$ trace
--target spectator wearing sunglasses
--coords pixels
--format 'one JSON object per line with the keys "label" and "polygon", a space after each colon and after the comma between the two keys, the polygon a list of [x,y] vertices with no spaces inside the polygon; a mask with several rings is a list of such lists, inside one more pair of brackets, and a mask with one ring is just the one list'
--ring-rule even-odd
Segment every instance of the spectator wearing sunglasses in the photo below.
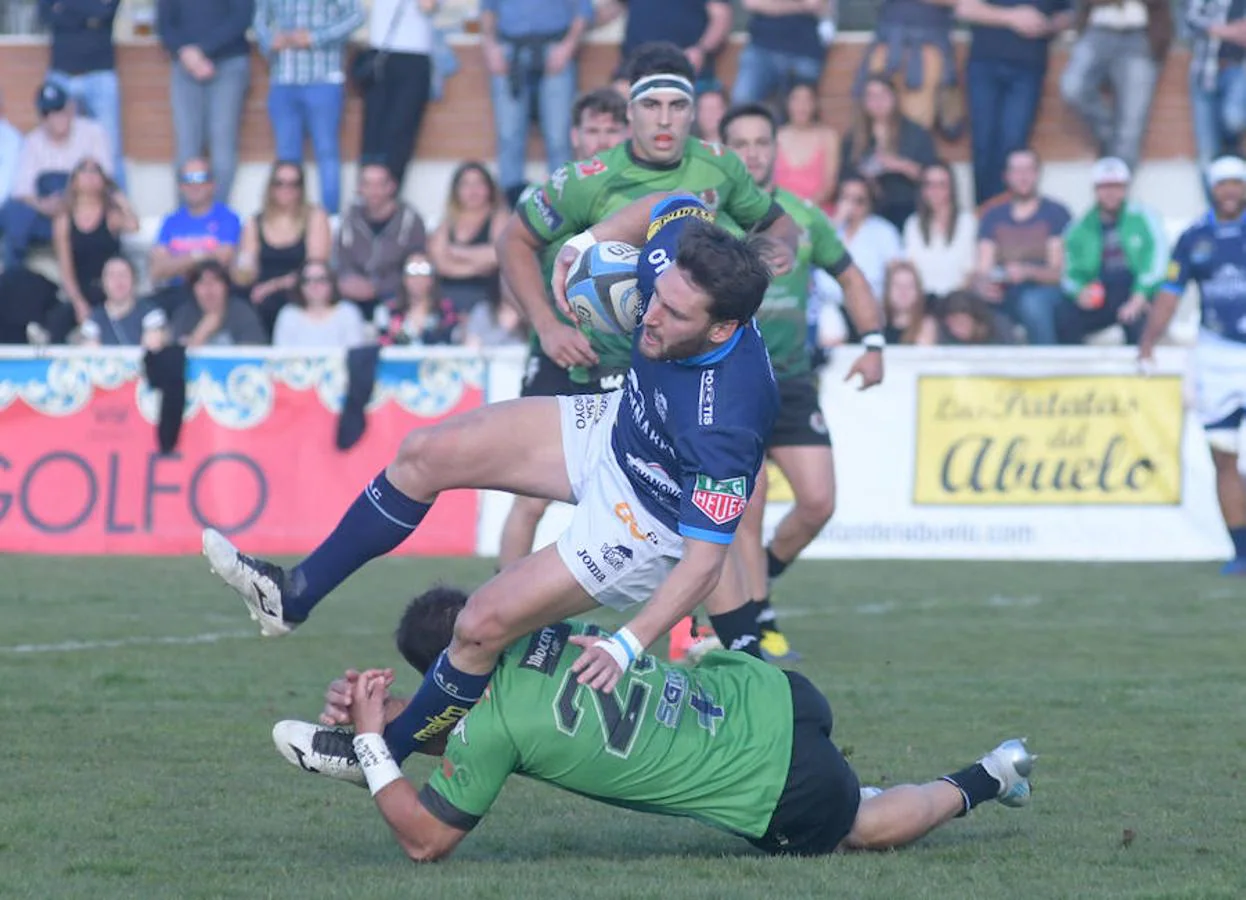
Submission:
{"label": "spectator wearing sunglasses", "polygon": [[228,269],[233,264],[241,232],[241,221],[234,211],[214,199],[214,183],[209,163],[201,158],[191,158],[180,168],[179,177],[182,206],[164,220],[150,256],[150,279],[157,289],[154,300],[170,314],[187,298],[186,275],[206,261],[214,261]]}
{"label": "spectator wearing sunglasses", "polygon": [[272,167],[261,210],[244,225],[233,276],[236,285],[249,286],[249,297],[270,333],[280,312],[297,286],[300,270],[308,259],[328,260],[332,251],[330,226],[325,210],[308,201],[302,163],[278,160]]}
{"label": "spectator wearing sunglasses", "polygon": [[273,346],[314,350],[331,349],[347,349],[365,343],[367,329],[362,315],[354,304],[341,302],[333,275],[326,261],[312,259],[301,267],[291,303],[283,307],[277,317],[273,335]]}

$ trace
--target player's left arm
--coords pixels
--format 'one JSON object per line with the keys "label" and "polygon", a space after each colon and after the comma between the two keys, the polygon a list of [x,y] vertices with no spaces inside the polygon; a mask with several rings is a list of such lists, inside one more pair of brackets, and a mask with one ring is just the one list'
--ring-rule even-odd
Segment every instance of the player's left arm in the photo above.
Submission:
{"label": "player's left arm", "polygon": [[862,340],[865,351],[854,363],[847,374],[846,381],[860,374],[862,391],[882,382],[884,376],[883,353],[885,342],[882,330],[884,325],[881,305],[873,293],[871,286],[844,246],[827,217],[821,210],[816,210],[810,226],[813,265],[823,269],[836,279],[843,291],[845,308]]}
{"label": "player's left arm", "polygon": [[644,650],[688,615],[711,594],[718,582],[728,555],[729,543],[685,537],[682,557],[638,614],[609,638],[581,635],[570,639],[585,650],[572,666],[580,682],[595,690],[612,691],[623,673]]}
{"label": "player's left arm", "polygon": [[783,208],[775,197],[757,185],[740,158],[734,153],[725,150],[720,158],[721,167],[726,177],[723,209],[736,222],[747,230],[764,235],[772,243],[764,257],[774,276],[786,275],[794,267],[801,236],[801,228]]}
{"label": "player's left arm", "polygon": [[384,726],[388,676],[384,671],[370,670],[361,674],[354,682],[350,713],[355,727],[354,749],[378,808],[403,850],[415,862],[432,862],[447,856],[466,835],[470,827],[457,827],[444,821],[426,808],[414,786],[402,776],[402,772],[392,757],[381,735]]}
{"label": "player's left arm", "polygon": [[[770,425],[765,426],[761,433],[746,425],[722,422],[727,403],[715,403],[713,390],[702,389],[703,403],[698,412],[701,422],[674,437],[676,452],[681,464],[680,481],[682,496],[677,529],[684,540],[683,556],[637,615],[608,639],[592,638],[573,641],[587,649],[573,666],[581,683],[609,691],[637,656],[705,600],[718,584],[739,521],[755,486],[756,476],[761,467]],[[752,402],[765,403],[759,396]]]}

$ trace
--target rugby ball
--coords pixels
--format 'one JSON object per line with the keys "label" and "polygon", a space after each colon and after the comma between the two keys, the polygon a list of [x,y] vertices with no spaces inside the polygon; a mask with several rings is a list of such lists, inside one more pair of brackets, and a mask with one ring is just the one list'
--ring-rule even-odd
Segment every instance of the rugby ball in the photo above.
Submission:
{"label": "rugby ball", "polygon": [[569,267],[566,283],[566,296],[577,322],[581,327],[608,334],[631,334],[638,325],[641,303],[637,280],[637,268],[640,253],[639,248],[625,242],[601,241],[588,246]]}

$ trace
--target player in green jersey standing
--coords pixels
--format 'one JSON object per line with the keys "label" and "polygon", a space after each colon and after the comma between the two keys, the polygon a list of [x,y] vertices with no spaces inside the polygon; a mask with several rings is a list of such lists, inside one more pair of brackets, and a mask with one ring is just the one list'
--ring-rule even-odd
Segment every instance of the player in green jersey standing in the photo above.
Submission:
{"label": "player in green jersey standing", "polygon": [[[620,388],[628,365],[629,345],[622,354],[604,354],[594,368],[576,367],[570,370],[555,362],[543,351],[538,335],[534,330],[520,393],[521,397],[603,393]],[[571,141],[575,159],[585,160],[622,143],[628,135],[626,103],[613,88],[603,88],[580,95],[573,107]],[[532,552],[537,528],[550,502],[544,499],[516,495],[503,525],[498,556],[499,570]],[[542,256],[542,271],[549,272],[558,248],[550,247]],[[530,193],[542,187],[536,184],[519,199],[522,207]]]}
{"label": "player in green jersey standing", "polygon": [[[392,670],[351,673],[330,685],[320,726],[294,721],[279,722],[272,735],[282,755],[300,767],[368,787],[401,846],[416,861],[432,861],[448,855],[490,808],[510,774],[519,773],[613,805],[662,815],[688,817],[739,836],[771,854],[818,855],[841,849],[888,849],[907,844],[983,802],[996,799],[1009,806],[1023,806],[1030,798],[1029,776],[1034,758],[1021,740],[1007,740],[976,763],[927,784],[861,790],[856,775],[831,739],[832,712],[825,698],[807,679],[737,652],[710,652],[696,668],[666,665],[649,655],[638,656],[613,692],[593,691],[576,680],[582,648],[594,639],[595,626],[565,620],[524,637],[507,649],[482,701],[428,752],[444,754],[442,764],[420,791],[403,777],[380,735],[385,720],[404,708],[402,699],[388,696]],[[424,672],[448,642],[465,593],[440,586],[412,601],[396,633],[399,650],[413,667]],[[336,726],[353,723],[353,734]]]}
{"label": "player in green jersey standing", "polygon": [[790,214],[802,231],[794,268],[788,274],[773,279],[757,318],[778,382],[782,406],[769,443],[769,455],[791,484],[795,504],[779,523],[769,547],[763,548],[761,535],[765,501],[765,484],[762,480],[740,526],[739,550],[748,571],[749,588],[756,603],[762,651],[769,660],[789,660],[797,657],[779,628],[769,598],[769,585],[818,534],[833,514],[835,502],[835,470],[829,432],[819,404],[818,379],[807,344],[807,310],[813,269],[824,269],[842,285],[846,309],[863,340],[865,351],[850,368],[849,379],[859,374],[862,390],[881,383],[883,376],[882,310],[868,283],[847,252],[828,218],[818,207],[773,184],[776,123],[767,106],[749,104],[730,109],[719,127],[727,146],[740,157],[752,178]]}

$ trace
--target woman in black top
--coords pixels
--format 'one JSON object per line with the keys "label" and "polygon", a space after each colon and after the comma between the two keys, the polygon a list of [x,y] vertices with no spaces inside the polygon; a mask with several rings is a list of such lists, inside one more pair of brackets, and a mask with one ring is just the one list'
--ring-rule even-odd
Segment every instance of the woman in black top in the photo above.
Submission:
{"label": "woman in black top", "polygon": [[498,297],[499,283],[497,255],[493,245],[505,222],[505,214],[501,207],[501,196],[494,179],[480,162],[466,162],[459,166],[452,179],[445,215],[430,239],[429,256],[438,274],[442,294],[450,299],[459,315],[465,318],[478,303],[496,304]]}
{"label": "woman in black top", "polygon": [[872,182],[878,199],[876,213],[902,230],[905,221],[916,209],[920,178],[924,166],[936,160],[934,143],[929,131],[901,114],[895,89],[889,81],[880,76],[871,76],[865,83],[860,103],[854,114],[853,125],[843,139],[842,159],[846,169]]}
{"label": "woman in black top", "polygon": [[79,162],[71,174],[65,194],[65,209],[53,222],[53,241],[61,284],[77,324],[84,322],[89,316],[92,308],[102,303],[104,296],[101,280],[104,267],[108,260],[120,254],[121,235],[138,231],[139,222],[128,200],[94,158],[88,157]]}
{"label": "woman in black top", "polygon": [[330,259],[332,247],[328,217],[323,209],[308,203],[303,168],[300,163],[279,160],[272,167],[261,211],[245,223],[233,275],[235,284],[249,290],[249,297],[270,336],[277,316],[291,297],[301,269],[307,259]]}

